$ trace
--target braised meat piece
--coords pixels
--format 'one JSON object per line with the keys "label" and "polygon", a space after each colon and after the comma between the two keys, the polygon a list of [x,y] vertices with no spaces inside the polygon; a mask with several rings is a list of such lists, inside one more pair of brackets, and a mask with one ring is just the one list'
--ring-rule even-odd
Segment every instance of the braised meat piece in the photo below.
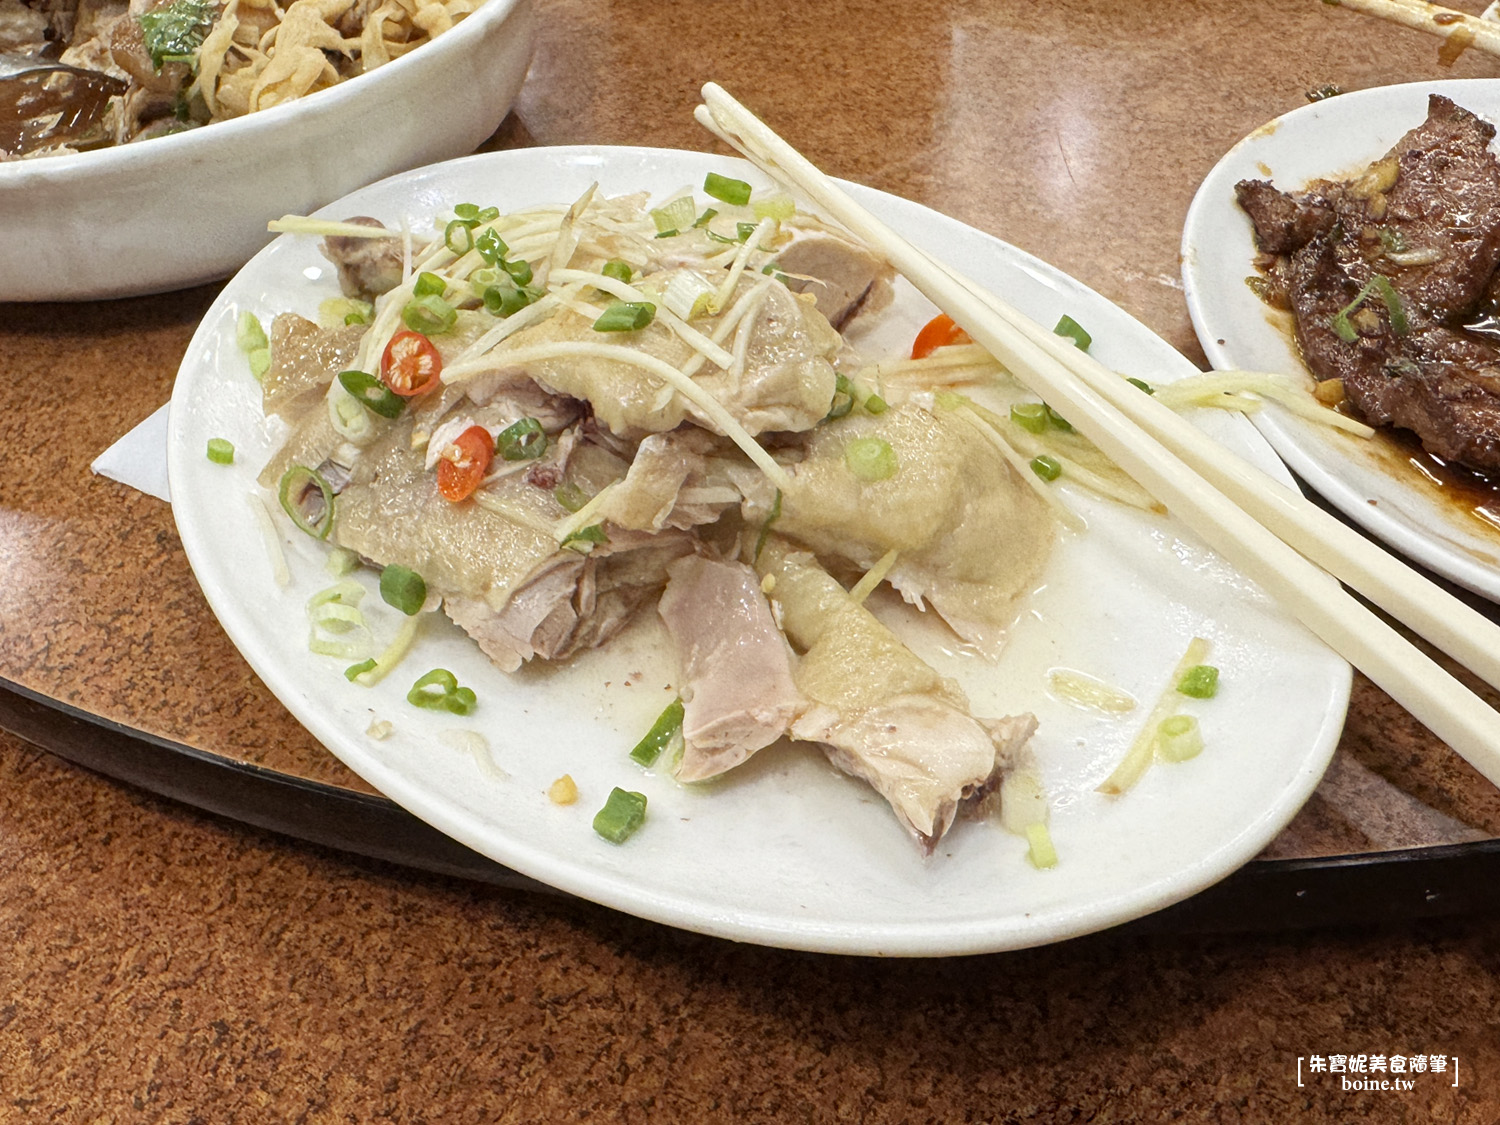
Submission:
{"label": "braised meat piece", "polygon": [[1496,129],[1441,95],[1431,96],[1427,121],[1403,137],[1389,154],[1351,182],[1316,181],[1301,193],[1285,193],[1262,181],[1245,181],[1236,186],[1238,200],[1252,220],[1258,247],[1267,255],[1268,300],[1293,310],[1297,340],[1307,364],[1318,379],[1341,379],[1350,404],[1371,424],[1411,429],[1432,454],[1482,470],[1500,468],[1500,348],[1487,325],[1495,319],[1500,261],[1500,162],[1488,148]]}

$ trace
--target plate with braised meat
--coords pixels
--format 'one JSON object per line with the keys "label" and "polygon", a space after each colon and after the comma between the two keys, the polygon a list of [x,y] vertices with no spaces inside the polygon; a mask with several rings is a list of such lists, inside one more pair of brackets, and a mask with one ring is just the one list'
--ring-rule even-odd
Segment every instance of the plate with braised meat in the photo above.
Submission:
{"label": "plate with braised meat", "polygon": [[1269,405],[1252,419],[1293,471],[1349,518],[1414,561],[1491,600],[1500,600],[1500,166],[1494,151],[1500,89],[1488,82],[1456,81],[1386,87],[1339,95],[1296,109],[1255,131],[1229,152],[1206,178],[1190,209],[1183,240],[1183,269],[1190,310],[1204,351],[1215,368],[1293,373],[1328,407],[1374,429],[1368,438],[1316,425]]}

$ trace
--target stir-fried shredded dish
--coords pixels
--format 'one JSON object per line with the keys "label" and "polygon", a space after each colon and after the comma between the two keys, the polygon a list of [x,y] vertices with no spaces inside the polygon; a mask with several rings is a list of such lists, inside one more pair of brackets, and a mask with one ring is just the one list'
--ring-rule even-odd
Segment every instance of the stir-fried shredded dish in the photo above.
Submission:
{"label": "stir-fried shredded dish", "polygon": [[109,88],[64,73],[7,84],[9,101],[0,107],[13,121],[0,122],[0,158],[61,153],[142,139],[241,116],[304,96],[378,67],[420,46],[475,10],[481,0],[293,0],[286,5],[267,0],[0,0],[0,51],[59,60],[119,80]]}

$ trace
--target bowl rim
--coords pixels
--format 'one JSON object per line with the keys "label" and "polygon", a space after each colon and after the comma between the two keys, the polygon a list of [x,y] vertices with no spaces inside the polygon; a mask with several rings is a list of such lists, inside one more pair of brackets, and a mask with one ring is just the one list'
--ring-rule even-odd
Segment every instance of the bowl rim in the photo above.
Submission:
{"label": "bowl rim", "polygon": [[0,189],[26,185],[31,181],[53,181],[75,173],[107,173],[157,159],[170,159],[183,145],[226,146],[283,125],[292,114],[324,114],[367,92],[360,79],[390,75],[394,81],[414,68],[436,66],[446,55],[462,50],[471,38],[480,38],[504,23],[529,0],[483,0],[477,8],[436,38],[373,71],[357,75],[326,88],[252,113],[162,137],[151,138],[149,143],[128,143],[82,152],[0,161]]}

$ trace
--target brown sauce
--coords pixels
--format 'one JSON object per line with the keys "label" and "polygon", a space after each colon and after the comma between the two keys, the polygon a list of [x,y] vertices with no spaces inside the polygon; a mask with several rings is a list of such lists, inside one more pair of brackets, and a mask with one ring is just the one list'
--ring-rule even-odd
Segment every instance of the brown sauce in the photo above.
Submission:
{"label": "brown sauce", "polygon": [[1384,447],[1385,460],[1402,464],[1408,473],[1420,479],[1424,492],[1432,496],[1446,509],[1463,517],[1478,520],[1491,531],[1500,531],[1500,473],[1485,473],[1449,462],[1423,449],[1417,436],[1410,431],[1382,428],[1372,441]]}
{"label": "brown sauce", "polygon": [[41,147],[66,143],[80,150],[109,143],[113,138],[105,135],[102,123],[111,92],[109,87],[79,80],[66,73],[21,78],[0,82],[0,152],[15,157]]}

